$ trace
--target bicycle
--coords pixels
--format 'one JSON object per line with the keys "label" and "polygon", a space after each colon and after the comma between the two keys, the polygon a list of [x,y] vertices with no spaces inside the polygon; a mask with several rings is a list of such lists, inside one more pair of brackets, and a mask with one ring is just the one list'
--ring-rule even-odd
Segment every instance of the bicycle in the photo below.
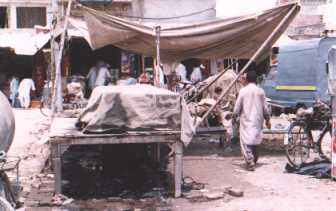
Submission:
{"label": "bicycle", "polygon": [[49,117],[51,113],[51,85],[49,80],[45,80],[44,82],[44,86],[42,95],[41,102],[40,110],[41,114],[47,117]]}
{"label": "bicycle", "polygon": [[[331,132],[332,128],[330,106],[320,102],[315,104],[313,108],[305,109],[300,108],[297,112],[297,116],[294,120],[290,125],[287,134],[285,134],[284,141],[286,152],[286,156],[289,162],[292,166],[297,167],[301,166],[303,163],[307,163],[310,157],[312,151],[318,153],[319,157],[326,160],[331,161],[331,140],[332,136]],[[317,131],[318,132],[317,137],[313,138]]]}
{"label": "bicycle", "polygon": [[17,201],[17,198],[12,186],[10,182],[10,180],[6,172],[16,169],[16,184],[18,188],[19,186],[19,164],[21,160],[20,158],[16,157],[7,157],[5,152],[1,151],[3,152],[0,152],[0,210],[3,211],[14,211],[15,208],[19,208],[21,205],[21,203]]}

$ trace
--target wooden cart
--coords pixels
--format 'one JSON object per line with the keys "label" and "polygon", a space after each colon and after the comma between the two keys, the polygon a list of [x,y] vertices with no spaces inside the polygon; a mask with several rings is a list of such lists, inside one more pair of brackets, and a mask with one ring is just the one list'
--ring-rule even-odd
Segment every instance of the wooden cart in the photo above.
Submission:
{"label": "wooden cart", "polygon": [[72,145],[96,145],[119,144],[156,144],[156,159],[160,159],[160,144],[168,144],[174,152],[174,193],[175,197],[181,197],[182,173],[183,151],[183,144],[180,140],[180,131],[154,131],[130,132],[119,134],[84,134],[75,128],[75,123],[77,119],[73,118],[55,118],[52,124],[50,134],[50,139],[51,153],[55,176],[55,190],[56,194],[62,193],[62,176],[61,167],[62,163],[61,161],[63,153]]}

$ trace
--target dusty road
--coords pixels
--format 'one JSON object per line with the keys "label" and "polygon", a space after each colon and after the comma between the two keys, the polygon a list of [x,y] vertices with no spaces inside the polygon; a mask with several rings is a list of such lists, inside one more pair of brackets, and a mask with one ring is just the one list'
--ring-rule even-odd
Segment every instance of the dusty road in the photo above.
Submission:
{"label": "dusty road", "polygon": [[[244,197],[235,197],[227,195],[220,199],[211,201],[201,202],[192,202],[184,198],[175,199],[171,198],[165,198],[164,200],[167,206],[155,209],[155,205],[151,205],[147,210],[158,210],[213,211],[220,211],[224,210],[233,211],[241,211],[245,210],[252,211],[285,211],[290,210],[307,211],[314,210],[332,211],[336,210],[336,182],[326,179],[322,180],[304,176],[284,173],[284,167],[286,163],[286,159],[283,153],[277,153],[266,151],[260,160],[258,167],[255,172],[247,172],[242,167],[243,161],[240,156],[239,149],[236,149],[232,152],[225,152],[215,144],[204,142],[191,144],[186,151],[184,159],[184,176],[190,176],[197,182],[205,184],[205,189],[212,190],[226,186],[230,186],[244,190]],[[46,127],[45,123],[46,119],[36,110],[25,111],[23,110],[16,110],[15,115],[17,122],[17,127],[14,142],[10,151],[10,155],[18,155],[25,158],[21,164],[21,177],[25,188],[23,195],[27,195],[33,182],[31,179],[42,170],[48,151],[48,147],[40,133],[45,132]],[[61,207],[49,207],[45,206],[37,207],[30,207],[26,204],[25,210],[39,211],[42,210],[95,210],[99,211],[104,210],[143,210],[139,204],[133,202],[120,204],[112,201],[89,199],[79,203],[76,201],[67,206]]]}
{"label": "dusty road", "polygon": [[[10,156],[20,157],[22,159],[20,163],[20,182],[23,187],[23,194],[30,191],[31,186],[34,182],[32,178],[36,175],[40,173],[44,167],[49,154],[49,148],[46,143],[48,136],[47,130],[48,128],[48,122],[47,118],[42,115],[38,109],[30,110],[16,109],[12,111],[14,111],[15,121],[15,134],[13,142],[8,153],[9,157]],[[13,178],[14,174],[9,175]]]}
{"label": "dusty road", "polygon": [[[243,161],[241,157],[235,157],[229,154],[223,154],[217,157],[212,154],[201,157],[197,156],[186,156],[184,164],[185,174],[192,176],[195,180],[209,184],[209,188],[215,188],[219,186],[228,185],[240,188],[244,191],[244,196],[240,198],[234,198],[230,196],[220,200],[211,202],[192,204],[183,199],[178,199],[174,204],[174,210],[221,210],[240,211],[244,210],[253,211],[284,211],[288,210],[309,211],[321,210],[332,211],[336,210],[336,182],[326,179],[322,180],[300,175],[284,173],[284,167],[286,163],[286,159],[283,154],[271,155],[267,152],[261,159],[257,169],[253,172],[249,172],[242,169],[241,165]],[[193,151],[191,146],[189,150]]]}

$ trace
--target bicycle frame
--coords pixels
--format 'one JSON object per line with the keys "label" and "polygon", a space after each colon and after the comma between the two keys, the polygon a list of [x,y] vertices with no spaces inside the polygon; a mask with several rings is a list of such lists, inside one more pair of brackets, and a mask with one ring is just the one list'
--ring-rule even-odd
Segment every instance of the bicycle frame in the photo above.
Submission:
{"label": "bicycle frame", "polygon": [[[325,133],[331,130],[331,126],[330,121],[305,121],[306,127],[307,127],[307,131],[309,131],[309,137],[312,142],[313,145],[319,144],[322,140],[323,137]],[[312,133],[313,130],[316,130],[311,125],[315,123],[317,123],[323,125],[323,127],[318,131],[322,131],[321,132],[316,140],[314,140]]]}
{"label": "bicycle frame", "polygon": [[7,156],[5,159],[4,156],[0,162],[0,187],[1,193],[0,195],[10,203],[14,208],[18,206],[19,204],[17,200],[17,198],[11,184],[8,176],[6,172],[9,171],[16,169],[16,184],[18,188],[19,186],[19,168],[20,158],[15,157],[14,160],[7,161]]}

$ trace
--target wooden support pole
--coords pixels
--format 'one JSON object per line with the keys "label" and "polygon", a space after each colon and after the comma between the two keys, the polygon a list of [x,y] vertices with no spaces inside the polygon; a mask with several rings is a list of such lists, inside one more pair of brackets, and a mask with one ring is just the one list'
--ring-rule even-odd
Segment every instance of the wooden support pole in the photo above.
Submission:
{"label": "wooden support pole", "polygon": [[160,67],[161,62],[160,59],[160,34],[161,28],[160,26],[156,26],[155,28],[156,40],[156,68],[154,72],[154,86],[159,87],[160,83]]}
{"label": "wooden support pole", "polygon": [[228,86],[223,92],[218,99],[215,104],[211,106],[209,110],[203,115],[201,119],[196,126],[196,128],[201,124],[214,109],[224,97],[228,94],[230,90],[237,81],[242,74],[244,74],[247,69],[252,63],[265,49],[270,43],[271,41],[283,26],[296,10],[298,6],[296,3],[282,20],[268,37],[262,44],[259,48],[249,60],[242,70],[238,73],[236,77]]}
{"label": "wooden support pole", "polygon": [[[55,111],[56,109],[56,90],[55,86],[56,86],[55,72],[56,67],[55,69],[55,39],[56,35],[55,31],[58,19],[58,9],[57,0],[52,0],[52,7],[53,19],[51,25],[51,33],[50,46],[51,50],[50,57],[51,55],[50,62],[50,78],[52,83],[51,92],[51,98],[52,102],[51,103],[51,107],[52,111]],[[54,114],[54,112],[51,113]]]}
{"label": "wooden support pole", "polygon": [[56,112],[60,112],[63,110],[62,105],[62,96],[61,69],[61,64],[64,46],[66,32],[68,27],[68,20],[70,15],[72,3],[72,0],[69,0],[68,3],[63,29],[61,36],[60,47],[55,63],[56,68],[55,81],[55,86],[53,94],[53,101],[54,105],[53,106],[52,112],[53,116]]}

